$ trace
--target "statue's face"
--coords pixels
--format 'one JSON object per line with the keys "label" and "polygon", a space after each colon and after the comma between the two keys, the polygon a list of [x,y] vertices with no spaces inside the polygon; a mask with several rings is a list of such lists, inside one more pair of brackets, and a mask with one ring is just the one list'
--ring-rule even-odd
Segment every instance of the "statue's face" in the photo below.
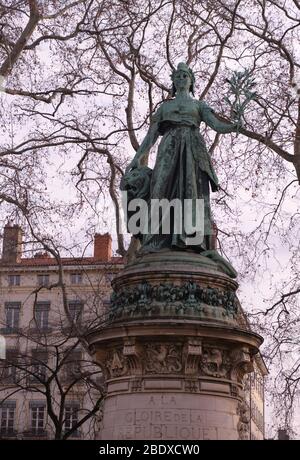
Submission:
{"label": "statue's face", "polygon": [[179,70],[175,73],[174,80],[174,85],[177,91],[180,90],[185,90],[189,91],[192,83],[191,79],[188,73],[189,72],[187,72],[183,70]]}

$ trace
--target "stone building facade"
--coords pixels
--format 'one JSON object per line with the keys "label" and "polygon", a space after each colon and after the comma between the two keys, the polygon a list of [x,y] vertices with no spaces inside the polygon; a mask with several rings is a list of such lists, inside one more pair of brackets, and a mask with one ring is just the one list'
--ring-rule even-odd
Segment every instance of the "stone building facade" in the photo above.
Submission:
{"label": "stone building facade", "polygon": [[268,374],[268,371],[262,358],[259,354],[254,360],[254,371],[247,376],[245,383],[245,394],[250,416],[249,431],[249,436],[250,440],[261,440],[265,439],[265,407],[264,403],[265,395],[265,380]]}
{"label": "stone building facade", "polygon": [[[92,257],[54,259],[49,253],[37,252],[31,257],[22,258],[22,230],[19,226],[7,225],[4,229],[2,258],[0,262],[0,332],[6,343],[6,360],[0,361],[0,438],[35,439],[55,438],[55,430],[53,422],[49,416],[49,407],[45,397],[51,397],[51,406],[59,419],[56,433],[60,426],[64,432],[70,431],[88,412],[92,410],[101,390],[101,372],[85,351],[84,344],[77,340],[78,330],[80,334],[105,320],[105,306],[110,294],[110,280],[121,266],[122,258],[112,257],[111,235],[94,235],[94,253]],[[97,416],[93,416],[71,434],[70,438],[94,438],[98,429]],[[60,388],[50,382],[51,377],[56,380]],[[62,414],[59,407],[63,407]]]}
{"label": "stone building facade", "polygon": [[[247,414],[249,421],[247,431],[247,435],[250,440],[261,440],[265,439],[265,389],[266,379],[269,373],[265,363],[260,353],[258,353],[253,360],[253,371],[245,376],[244,381],[245,398],[247,409]],[[241,321],[241,325],[245,328],[250,329],[250,324],[240,305],[241,315],[240,317]]]}

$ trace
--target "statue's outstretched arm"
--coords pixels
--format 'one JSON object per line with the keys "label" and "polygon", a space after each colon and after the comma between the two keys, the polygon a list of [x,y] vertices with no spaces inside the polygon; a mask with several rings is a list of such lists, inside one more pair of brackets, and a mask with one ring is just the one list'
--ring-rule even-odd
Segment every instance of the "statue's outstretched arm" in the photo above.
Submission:
{"label": "statue's outstretched arm", "polygon": [[150,126],[145,138],[144,139],[142,143],[136,152],[135,156],[129,165],[126,169],[126,171],[136,168],[145,164],[148,157],[148,155],[152,146],[154,145],[157,140],[159,136],[158,124],[159,123],[155,122],[150,124]]}
{"label": "statue's outstretched arm", "polygon": [[236,132],[238,129],[238,124],[236,123],[225,123],[219,120],[214,114],[213,109],[212,109],[205,103],[201,101],[200,104],[202,119],[206,124],[217,132],[226,134],[224,133]]}

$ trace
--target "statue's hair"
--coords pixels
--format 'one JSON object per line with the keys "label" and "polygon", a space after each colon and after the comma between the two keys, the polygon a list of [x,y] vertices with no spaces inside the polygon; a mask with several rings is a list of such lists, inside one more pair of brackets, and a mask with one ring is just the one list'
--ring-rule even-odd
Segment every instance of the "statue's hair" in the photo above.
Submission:
{"label": "statue's hair", "polygon": [[171,74],[172,84],[171,96],[174,97],[176,93],[176,89],[174,83],[174,79],[178,71],[183,70],[188,73],[189,76],[191,80],[191,85],[189,89],[189,90],[192,94],[194,97],[194,90],[195,78],[194,74],[192,70],[186,63],[182,62],[180,62],[177,67],[177,69],[174,69]]}

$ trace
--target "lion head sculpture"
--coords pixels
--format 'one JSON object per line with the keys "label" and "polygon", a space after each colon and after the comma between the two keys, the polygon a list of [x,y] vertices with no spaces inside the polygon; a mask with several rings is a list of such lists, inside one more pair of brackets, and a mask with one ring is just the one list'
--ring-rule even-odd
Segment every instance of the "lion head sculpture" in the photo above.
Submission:
{"label": "lion head sculpture", "polygon": [[151,179],[152,169],[146,166],[144,166],[137,168],[133,169],[124,175],[121,180],[120,187],[122,191],[126,191],[128,194],[128,201],[138,198],[148,201],[150,190],[150,183]]}

